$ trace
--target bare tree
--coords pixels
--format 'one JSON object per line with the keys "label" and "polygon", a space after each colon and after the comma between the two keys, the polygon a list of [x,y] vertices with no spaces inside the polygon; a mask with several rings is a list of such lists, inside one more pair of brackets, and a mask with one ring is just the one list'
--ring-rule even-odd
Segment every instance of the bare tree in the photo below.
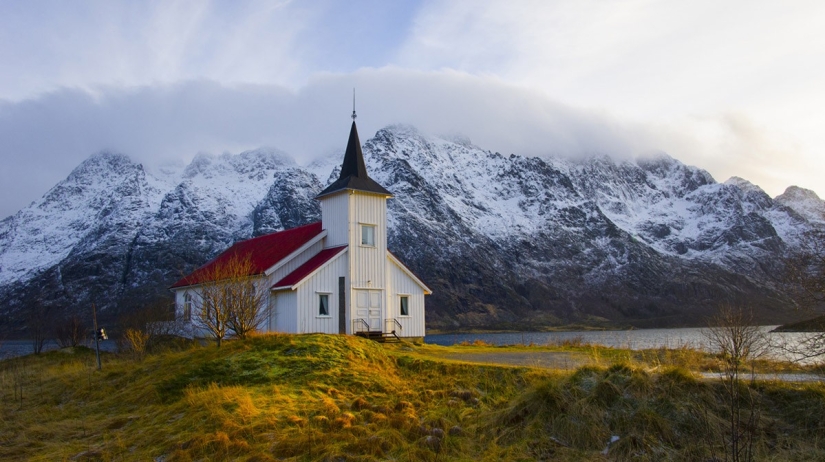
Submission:
{"label": "bare tree", "polygon": [[[821,310],[825,307],[825,229],[807,232],[801,242],[801,250],[790,255],[784,259],[785,272],[784,279],[795,290],[794,297],[799,308],[813,314],[821,314]],[[807,322],[809,331],[812,326],[814,331],[802,334],[794,342],[786,341],[777,346],[791,354],[793,360],[808,360],[825,356],[825,333],[823,329],[825,318],[817,326]]]}
{"label": "bare tree", "polygon": [[27,333],[30,337],[34,354],[41,354],[51,329],[51,321],[48,315],[48,309],[42,304],[40,300],[36,300],[30,307],[25,320],[26,329]]}
{"label": "bare tree", "polygon": [[254,332],[263,321],[265,313],[262,308],[265,302],[266,290],[259,290],[255,285],[255,280],[250,277],[241,277],[236,280],[229,292],[230,294],[228,302],[229,308],[229,318],[228,325],[230,330],[239,338],[246,338],[249,333]]}
{"label": "bare tree", "polygon": [[0,347],[2,347],[2,345],[5,339],[6,335],[7,335],[6,330],[8,323],[8,318],[5,316],[0,316]]}
{"label": "bare tree", "polygon": [[229,330],[242,339],[255,330],[262,321],[265,292],[255,287],[255,278],[251,256],[233,256],[206,269],[203,275],[203,280],[193,298],[193,316],[195,324],[209,333],[216,341],[219,348]]}
{"label": "bare tree", "polygon": [[63,319],[55,328],[54,333],[56,342],[60,348],[75,347],[84,343],[87,335],[87,328],[83,323],[80,317],[74,314]]}
{"label": "bare tree", "polygon": [[142,358],[144,353],[153,349],[163,337],[180,336],[183,330],[180,320],[175,318],[174,306],[167,298],[159,298],[154,301],[142,306],[138,305],[129,309],[118,318],[118,325],[122,333],[118,338],[118,343],[120,351],[131,351]]}
{"label": "bare tree", "polygon": [[[752,313],[741,307],[729,305],[722,305],[715,316],[710,319],[705,334],[711,346],[719,355],[722,361],[722,372],[721,379],[723,386],[725,402],[729,411],[728,432],[724,439],[726,460],[738,461],[751,461],[754,457],[753,450],[756,425],[759,417],[757,396],[749,386],[742,387],[741,376],[747,363],[765,354],[769,345],[767,335],[753,321]],[[751,362],[751,373],[754,368]]]}
{"label": "bare tree", "polygon": [[806,233],[801,241],[801,249],[784,260],[787,281],[791,283],[797,291],[796,300],[803,308],[812,309],[825,305],[825,230],[817,229]]}

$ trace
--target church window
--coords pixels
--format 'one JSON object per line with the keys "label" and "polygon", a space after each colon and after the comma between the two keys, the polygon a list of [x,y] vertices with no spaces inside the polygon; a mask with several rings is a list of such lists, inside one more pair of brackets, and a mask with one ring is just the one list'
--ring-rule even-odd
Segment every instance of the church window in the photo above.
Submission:
{"label": "church window", "polygon": [[403,316],[409,316],[409,297],[407,296],[400,296],[400,315]]}
{"label": "church window", "polygon": [[190,321],[192,316],[192,295],[188,292],[184,294],[183,314],[182,315],[184,321]]}
{"label": "church window", "polygon": [[318,316],[329,316],[329,294],[319,294],[319,307]]}
{"label": "church window", "polygon": [[375,225],[361,225],[362,234],[361,245],[366,246],[375,246]]}

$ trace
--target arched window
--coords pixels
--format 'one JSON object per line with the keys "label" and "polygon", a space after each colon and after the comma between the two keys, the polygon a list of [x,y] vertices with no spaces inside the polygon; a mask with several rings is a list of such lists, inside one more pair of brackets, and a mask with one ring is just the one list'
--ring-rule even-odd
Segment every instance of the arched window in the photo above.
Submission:
{"label": "arched window", "polygon": [[192,313],[192,298],[191,294],[187,292],[184,296],[184,300],[183,311],[182,315],[183,319],[187,321],[191,321]]}

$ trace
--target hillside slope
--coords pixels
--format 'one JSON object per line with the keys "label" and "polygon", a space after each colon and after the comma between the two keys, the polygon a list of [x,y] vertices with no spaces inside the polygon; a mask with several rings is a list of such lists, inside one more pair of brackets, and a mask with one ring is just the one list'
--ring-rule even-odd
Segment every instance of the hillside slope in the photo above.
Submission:
{"label": "hillside slope", "polygon": [[[0,361],[0,460],[162,460],[167,462],[201,460],[273,461],[384,460],[605,460],[601,452],[609,446],[609,459],[660,460],[708,460],[721,453],[728,423],[722,383],[698,380],[684,370],[666,367],[657,372],[623,363],[561,371],[468,364],[439,358],[445,351],[471,353],[488,347],[385,346],[355,337],[320,335],[273,335],[224,343],[222,348],[192,346],[152,355],[141,361],[105,354],[102,372],[95,371],[94,353],[84,348]],[[757,460],[821,460],[825,454],[821,417],[825,404],[821,384],[784,384],[775,381],[745,386],[760,403],[755,444]],[[587,347],[583,351],[598,351],[599,357],[621,356],[623,352]],[[677,358],[681,351],[662,358]]]}

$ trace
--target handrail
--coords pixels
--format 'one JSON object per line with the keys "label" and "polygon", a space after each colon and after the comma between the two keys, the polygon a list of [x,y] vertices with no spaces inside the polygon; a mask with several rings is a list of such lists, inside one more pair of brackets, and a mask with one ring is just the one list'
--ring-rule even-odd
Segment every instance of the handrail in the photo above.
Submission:
{"label": "handrail", "polygon": [[[397,319],[393,318],[387,318],[384,323],[388,323],[393,324],[393,327],[397,326],[399,330],[403,330],[403,326]],[[394,334],[396,331],[394,328],[389,331]]]}
{"label": "handrail", "polygon": [[357,319],[353,319],[353,333],[357,332],[361,332],[364,330],[360,330],[355,326],[360,322],[365,328],[366,326],[366,331],[369,332],[370,328],[369,324],[363,319],[359,318]]}

